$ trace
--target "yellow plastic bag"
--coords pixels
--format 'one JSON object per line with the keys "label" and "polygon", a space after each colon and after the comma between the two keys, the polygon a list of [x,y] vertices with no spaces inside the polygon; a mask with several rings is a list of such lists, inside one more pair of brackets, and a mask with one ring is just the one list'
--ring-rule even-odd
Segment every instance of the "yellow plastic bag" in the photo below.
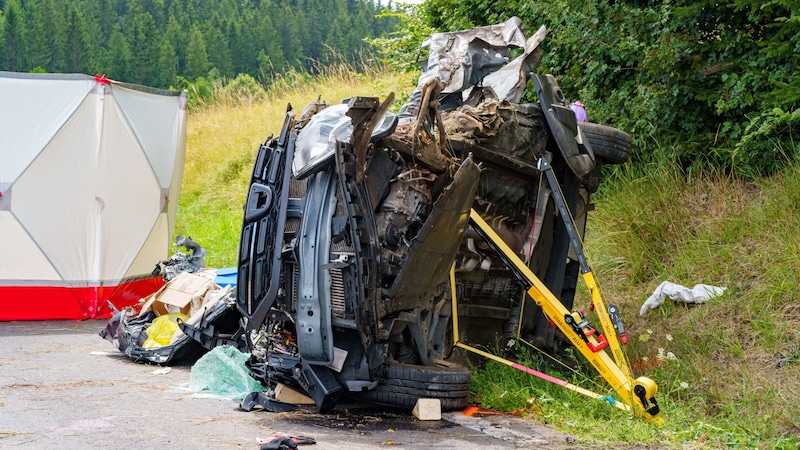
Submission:
{"label": "yellow plastic bag", "polygon": [[147,339],[141,346],[146,349],[158,348],[168,345],[179,328],[177,321],[179,318],[183,321],[188,321],[188,316],[179,312],[175,312],[160,316],[153,320],[152,324],[146,329]]}

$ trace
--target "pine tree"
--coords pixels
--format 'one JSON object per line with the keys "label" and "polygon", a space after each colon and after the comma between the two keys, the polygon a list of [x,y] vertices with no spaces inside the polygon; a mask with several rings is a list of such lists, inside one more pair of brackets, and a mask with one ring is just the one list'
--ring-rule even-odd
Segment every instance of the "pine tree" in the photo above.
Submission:
{"label": "pine tree", "polygon": [[158,84],[161,87],[166,89],[176,84],[177,70],[177,55],[172,45],[168,40],[163,40],[158,65],[158,72],[161,79]]}
{"label": "pine tree", "polygon": [[93,60],[90,49],[89,42],[89,36],[86,23],[82,15],[74,4],[71,3],[66,6],[65,51],[65,62],[64,71],[82,73],[89,71],[93,64]]}
{"label": "pine tree", "polygon": [[[175,14],[176,13],[180,15],[181,13],[170,7],[171,11],[167,24],[166,30],[163,37],[165,41],[169,42],[176,54],[176,62],[175,69],[178,74],[182,74],[186,66],[186,49],[188,40],[179,20]],[[177,4],[179,2],[175,2],[173,5]]]}
{"label": "pine tree", "polygon": [[0,66],[10,71],[23,71],[28,69],[26,56],[27,44],[26,23],[19,4],[17,0],[8,0],[3,11],[4,22],[3,20],[2,39],[3,44],[0,50]]}
{"label": "pine tree", "polygon": [[187,50],[187,65],[185,74],[188,78],[193,80],[207,75],[209,68],[209,61],[206,44],[205,40],[202,33],[196,25],[191,28]]}
{"label": "pine tree", "polygon": [[220,73],[223,77],[233,78],[235,74],[233,71],[233,66],[231,54],[227,38],[220,30],[217,26],[207,22],[207,27],[203,35],[210,37],[206,40],[207,46],[207,51],[209,62],[211,66],[217,68]]}
{"label": "pine tree", "polygon": [[48,21],[52,22],[53,15],[47,10],[48,6],[52,9],[52,2],[49,0],[40,0],[42,1],[29,3],[27,6],[28,10],[27,15],[28,29],[30,38],[28,44],[29,66],[33,69],[44,69],[45,71],[52,67],[53,57],[53,52],[51,44],[49,41],[51,26],[48,26]]}
{"label": "pine tree", "polygon": [[132,76],[131,65],[132,57],[128,42],[121,32],[119,25],[114,27],[109,40],[109,66],[105,72],[110,78],[122,81],[133,81]]}
{"label": "pine tree", "polygon": [[277,35],[280,39],[280,46],[288,65],[297,66],[303,65],[304,53],[303,45],[299,31],[305,23],[301,25],[299,13],[295,14],[290,6],[284,6],[280,12],[282,20],[276,21],[276,31]]}
{"label": "pine tree", "polygon": [[149,85],[157,84],[159,79],[157,68],[160,51],[160,37],[153,17],[136,3],[132,3],[130,11],[130,30],[128,34],[128,40],[131,44],[132,62],[132,78],[134,82]]}

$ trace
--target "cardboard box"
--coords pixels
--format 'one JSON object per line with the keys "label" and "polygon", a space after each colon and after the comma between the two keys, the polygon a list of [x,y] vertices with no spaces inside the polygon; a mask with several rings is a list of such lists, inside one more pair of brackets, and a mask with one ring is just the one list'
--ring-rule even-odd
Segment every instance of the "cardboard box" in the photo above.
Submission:
{"label": "cardboard box", "polygon": [[181,272],[156,292],[145,298],[141,311],[140,316],[151,310],[158,316],[164,315],[173,312],[182,312],[190,317],[192,311],[201,305],[207,292],[217,288],[216,284],[208,278],[187,272]]}

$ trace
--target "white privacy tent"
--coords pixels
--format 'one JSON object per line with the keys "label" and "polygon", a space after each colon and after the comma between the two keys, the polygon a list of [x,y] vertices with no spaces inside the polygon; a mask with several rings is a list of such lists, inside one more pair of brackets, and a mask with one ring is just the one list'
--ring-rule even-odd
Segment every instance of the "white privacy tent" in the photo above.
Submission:
{"label": "white privacy tent", "polygon": [[0,320],[77,319],[108,317],[108,300],[118,307],[130,305],[160,287],[162,279],[150,276],[157,262],[167,259],[174,227],[184,163],[186,132],[186,93],[154,89],[110,81],[104,77],[72,74],[28,74],[0,72]]}

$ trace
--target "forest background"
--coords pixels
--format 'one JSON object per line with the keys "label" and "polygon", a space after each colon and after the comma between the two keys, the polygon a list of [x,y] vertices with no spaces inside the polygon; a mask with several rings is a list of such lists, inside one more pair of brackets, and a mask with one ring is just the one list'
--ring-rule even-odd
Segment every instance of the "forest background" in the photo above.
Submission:
{"label": "forest background", "polygon": [[383,6],[371,0],[23,0],[0,0],[0,71],[104,74],[110,79],[161,88],[188,89],[196,96],[208,97],[211,83],[221,80],[231,81],[243,74],[262,84],[269,84],[277,75],[292,71],[311,73],[335,59],[357,64],[371,46],[364,41],[364,37],[384,35],[396,29],[398,21],[392,17],[377,17]]}

